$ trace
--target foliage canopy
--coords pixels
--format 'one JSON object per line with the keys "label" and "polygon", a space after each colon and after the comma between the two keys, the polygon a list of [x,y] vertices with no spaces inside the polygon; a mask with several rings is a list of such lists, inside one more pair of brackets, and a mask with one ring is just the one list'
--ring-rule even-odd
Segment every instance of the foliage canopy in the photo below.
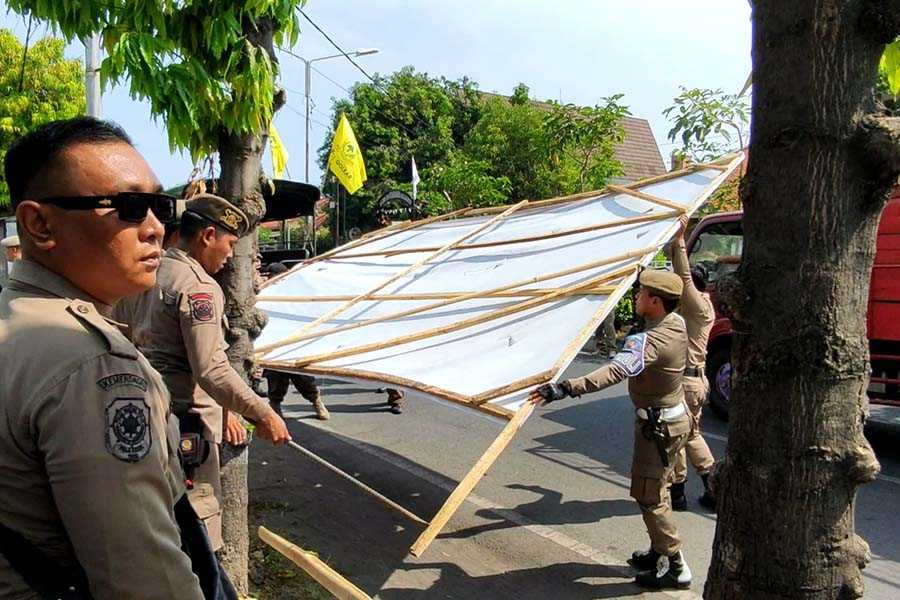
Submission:
{"label": "foliage canopy", "polygon": [[223,133],[237,136],[265,132],[274,111],[276,64],[270,58],[273,49],[260,46],[253,34],[273,30],[276,44],[290,46],[296,42],[299,32],[297,10],[306,0],[248,0],[241,2],[202,1],[198,2],[137,2],[97,0],[7,0],[11,9],[49,22],[69,39],[100,33],[107,56],[100,67],[104,86],[128,80],[132,97],[149,101],[153,117],[164,119],[171,149],[187,149],[195,160],[216,151]]}
{"label": "foliage canopy", "polygon": [[[23,45],[12,32],[6,29],[0,29],[0,165],[10,145],[18,138],[37,126],[55,120],[73,117],[84,112],[85,102],[82,63],[77,60],[67,60],[64,55],[65,41],[51,37],[46,37],[31,45],[26,52]],[[0,168],[0,207],[9,206],[8,189]]]}
{"label": "foliage canopy", "polygon": [[[519,85],[510,97],[480,92],[474,82],[466,78],[455,81],[431,77],[408,66],[388,76],[375,76],[375,83],[360,83],[352,88],[350,98],[338,100],[333,104],[333,127],[342,112],[348,116],[363,152],[369,181],[347,206],[347,226],[373,227],[376,200],[389,189],[410,190],[410,160],[414,156],[421,178],[419,196],[429,213],[435,214],[466,205],[492,206],[529,198],[541,198],[599,188],[622,171],[613,151],[625,136],[620,121],[630,113],[617,95],[592,108],[531,100],[527,86]],[[330,134],[318,153],[324,171],[332,141]]]}

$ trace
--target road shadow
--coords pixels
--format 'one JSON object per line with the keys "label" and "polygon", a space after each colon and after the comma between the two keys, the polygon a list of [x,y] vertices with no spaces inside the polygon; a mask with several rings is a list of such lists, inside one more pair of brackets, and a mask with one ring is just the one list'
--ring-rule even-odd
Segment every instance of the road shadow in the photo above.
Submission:
{"label": "road shadow", "polygon": [[[519,505],[510,510],[528,518],[536,524],[547,525],[580,524],[596,523],[603,519],[619,516],[639,515],[640,511],[633,501],[624,499],[592,501],[575,500],[563,501],[561,492],[536,485],[511,484],[506,486],[509,489],[530,491],[540,496],[537,500]],[[518,525],[504,518],[493,510],[481,509],[474,514],[492,522],[444,535],[449,538],[466,538],[483,533],[517,527]]]}
{"label": "road shadow", "polygon": [[474,576],[468,574],[456,564],[448,562],[435,562],[404,566],[405,571],[435,570],[439,572],[438,579],[426,590],[384,587],[378,594],[382,600],[433,600],[437,598],[482,598],[486,599],[505,598],[520,600],[546,600],[556,598],[570,600],[589,600],[603,598],[619,598],[640,595],[644,590],[629,582],[596,583],[580,581],[584,579],[622,578],[623,574],[617,567],[598,564],[589,564],[574,562],[504,572],[490,575]]}
{"label": "road shadow", "polygon": [[[420,560],[409,556],[409,549],[424,527],[391,510],[325,468],[288,448],[277,448],[256,442],[251,448],[249,474],[251,509],[251,532],[260,524],[312,552],[373,597],[406,599],[475,598],[522,600],[557,598],[587,599],[639,595],[640,589],[623,580],[631,575],[625,565],[602,565],[584,560],[564,547],[558,547],[559,564],[523,569],[510,568],[509,558],[472,542],[471,537],[483,531],[475,527],[464,537],[456,533],[441,536]],[[295,441],[428,521],[448,497],[447,488],[457,482],[422,466],[420,477],[390,465],[409,461],[395,453],[290,419],[289,426]],[[542,496],[524,507],[539,521],[543,505],[557,512],[544,522],[569,522],[632,510],[616,504],[587,506],[592,503],[563,502],[556,492],[537,486],[520,486]],[[476,515],[493,520],[484,531],[489,531],[503,520],[498,513],[482,509]],[[517,527],[508,522],[497,530]],[[613,577],[620,581],[602,582]]]}

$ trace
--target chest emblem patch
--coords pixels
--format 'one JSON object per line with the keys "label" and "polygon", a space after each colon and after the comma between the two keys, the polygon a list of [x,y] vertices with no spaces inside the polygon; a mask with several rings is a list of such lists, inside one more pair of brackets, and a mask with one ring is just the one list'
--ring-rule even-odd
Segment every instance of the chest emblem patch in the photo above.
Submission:
{"label": "chest emblem patch", "polygon": [[152,439],[150,425],[150,410],[144,398],[124,398],[115,398],[106,408],[106,447],[109,453],[121,460],[129,462],[137,462],[144,458],[149,452],[152,445]]}

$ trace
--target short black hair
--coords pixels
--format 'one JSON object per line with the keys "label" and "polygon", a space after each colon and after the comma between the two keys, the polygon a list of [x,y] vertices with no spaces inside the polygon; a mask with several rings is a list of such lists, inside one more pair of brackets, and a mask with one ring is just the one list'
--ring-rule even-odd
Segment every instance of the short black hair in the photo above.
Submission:
{"label": "short black hair", "polygon": [[701,292],[705,292],[707,285],[707,271],[702,265],[695,265],[690,272],[693,284],[696,289]]}
{"label": "short black hair", "polygon": [[648,289],[648,293],[650,296],[658,298],[662,303],[665,310],[667,314],[672,312],[676,310],[679,303],[679,299],[675,299],[666,297],[652,293]]}
{"label": "short black hair", "polygon": [[217,236],[228,232],[210,220],[195,212],[186,209],[182,214],[179,229],[181,239],[187,241],[191,240],[200,232],[209,227],[214,227],[216,231]]}
{"label": "short black hair", "polygon": [[40,126],[20,138],[9,148],[4,161],[4,175],[9,188],[10,197],[14,208],[24,199],[26,189],[40,171],[57,159],[60,153],[70,146],[81,143],[97,143],[120,142],[133,146],[132,140],[118,124],[87,116],[81,116],[71,119],[54,121]]}

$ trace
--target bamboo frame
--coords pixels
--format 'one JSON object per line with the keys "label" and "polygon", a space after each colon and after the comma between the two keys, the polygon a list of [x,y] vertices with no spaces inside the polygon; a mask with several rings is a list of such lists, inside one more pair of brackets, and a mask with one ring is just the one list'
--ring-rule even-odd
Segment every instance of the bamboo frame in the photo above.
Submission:
{"label": "bamboo frame", "polygon": [[608,185],[608,189],[615,192],[624,194],[649,202],[678,211],[681,214],[687,213],[688,208],[684,206],[656,196],[622,186],[614,185]]}
{"label": "bamboo frame", "polygon": [[319,363],[405,344],[453,332],[520,312],[572,295],[572,293],[586,288],[597,283],[609,275],[602,275],[574,285],[560,288],[538,297],[513,304],[507,307],[451,324],[433,328],[398,337],[382,342],[376,342],[296,359],[293,364],[297,367],[301,367],[314,363]]}
{"label": "bamboo frame", "polygon": [[445,252],[451,250],[457,245],[487,229],[528,203],[523,201],[507,209],[496,217],[489,220],[457,240],[447,244],[428,256],[411,265],[402,271],[392,276],[368,292],[360,295],[316,319],[302,328],[297,334],[301,334],[339,315],[359,302],[365,299],[424,265]]}
{"label": "bamboo frame", "polygon": [[[450,299],[465,295],[481,293],[469,291],[457,291],[454,292],[395,294],[374,295],[365,301],[379,302],[386,301],[413,301]],[[338,302],[353,299],[353,295],[334,295],[332,296],[271,296],[257,298],[261,302]],[[547,289],[523,289],[506,292],[500,292],[484,295],[494,298],[534,296],[546,293]],[[613,285],[584,291],[580,295],[604,295],[615,290]]]}
{"label": "bamboo frame", "polygon": [[371,496],[375,498],[383,504],[402,514],[412,521],[425,525],[429,523],[389,498],[388,498],[356,478],[347,473],[306,448],[293,441],[288,441],[288,446],[358,487]]}
{"label": "bamboo frame", "polygon": [[300,372],[323,376],[334,376],[390,384],[399,388],[405,388],[433,396],[452,403],[479,411],[486,415],[507,421],[514,416],[514,412],[504,407],[487,404],[473,404],[468,397],[434,386],[423,385],[419,382],[396,376],[356,369],[337,367],[324,367],[306,366],[301,369],[286,361],[269,361],[263,360],[258,363],[262,367],[291,372]]}
{"label": "bamboo frame", "polygon": [[453,491],[426,529],[422,532],[409,551],[415,556],[421,556],[482,478],[533,412],[535,405],[530,402],[526,402],[504,428]]}
{"label": "bamboo frame", "polygon": [[[663,213],[654,213],[638,217],[633,217],[587,226],[569,229],[547,234],[527,236],[494,242],[488,242],[459,245],[455,250],[468,250],[539,241],[584,233],[615,227],[626,226],[634,224],[662,220],[680,215],[682,211],[680,209]],[[426,247],[353,253],[335,257],[336,260],[377,256],[394,256],[411,253],[418,253],[437,250],[439,247]]]}
{"label": "bamboo frame", "polygon": [[436,222],[455,218],[471,212],[471,207],[466,207],[452,212],[415,221],[395,223],[370,233],[353,242],[344,245],[304,261],[299,265],[264,282],[260,289],[264,289],[293,273],[310,265],[333,257],[341,252],[355,248],[365,244],[381,240],[399,233],[403,232]]}
{"label": "bamboo frame", "polygon": [[[278,348],[301,341],[358,328],[363,326],[414,315],[472,299],[490,298],[494,294],[511,290],[526,285],[538,283],[629,259],[638,256],[643,256],[639,252],[647,253],[648,246],[639,250],[596,261],[547,275],[534,277],[525,280],[521,280],[482,292],[473,292],[454,297],[444,301],[385,315],[354,324],[345,325],[322,331],[303,333],[307,328],[303,328],[298,333],[277,342],[259,347],[255,351],[255,355],[262,355]],[[608,279],[601,279],[596,283],[601,283],[617,277],[618,269],[607,274]],[[552,289],[537,295],[538,297],[552,291]],[[578,289],[582,296],[584,290],[593,288]]]}
{"label": "bamboo frame", "polygon": [[258,530],[258,535],[261,540],[307,573],[339,600],[373,600],[368,595],[325,563],[314,554],[306,551],[264,527],[260,526]]}

